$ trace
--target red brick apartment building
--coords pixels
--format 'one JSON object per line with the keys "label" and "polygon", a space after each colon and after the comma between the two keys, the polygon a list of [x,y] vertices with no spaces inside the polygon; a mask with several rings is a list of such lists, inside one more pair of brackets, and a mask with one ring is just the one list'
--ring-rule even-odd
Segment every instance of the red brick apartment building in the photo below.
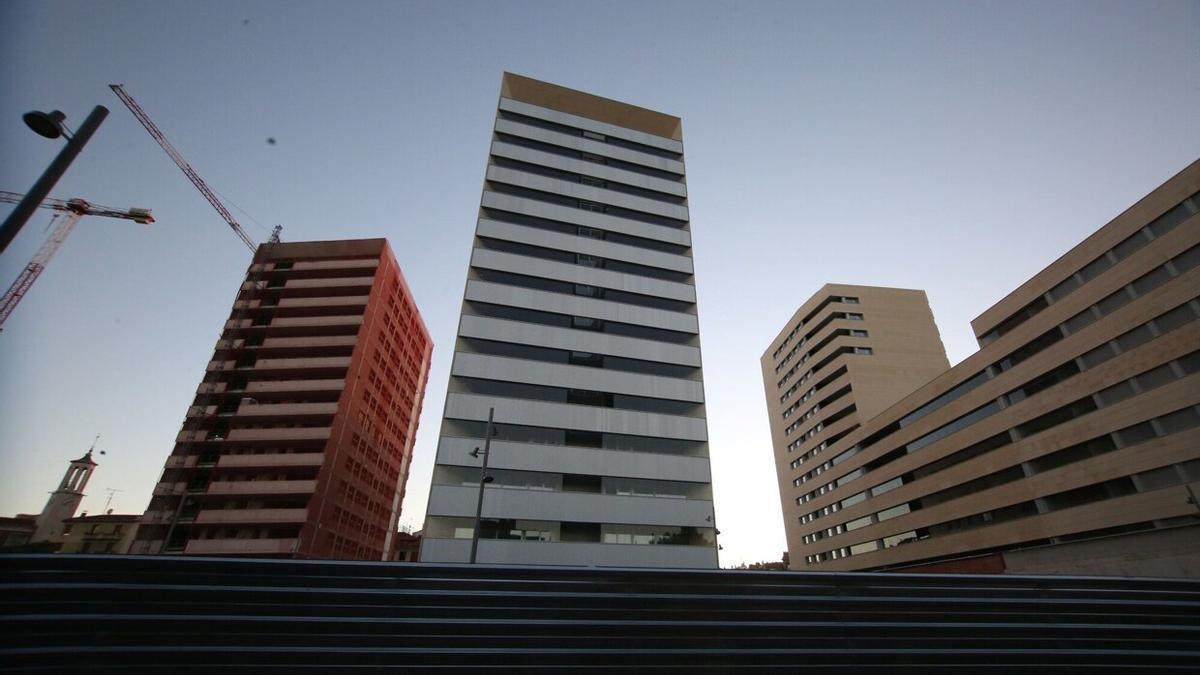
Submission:
{"label": "red brick apartment building", "polygon": [[263,244],[258,248],[144,516],[131,553],[380,560],[391,560],[432,351],[432,342],[392,252],[384,239]]}

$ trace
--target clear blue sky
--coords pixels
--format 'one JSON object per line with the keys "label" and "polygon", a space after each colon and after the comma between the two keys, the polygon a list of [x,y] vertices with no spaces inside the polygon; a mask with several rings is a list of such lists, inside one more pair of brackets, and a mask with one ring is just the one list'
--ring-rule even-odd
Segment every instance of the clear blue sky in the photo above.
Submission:
{"label": "clear blue sky", "polygon": [[[282,222],[286,241],[386,236],[391,242],[437,345],[402,523],[421,525],[501,71],[509,70],[683,117],[716,498],[726,565],[778,558],[785,545],[757,358],[797,306],[826,281],[926,288],[952,363],[975,351],[968,320],[1200,155],[1200,3],[1194,1],[861,3],[475,2],[8,2],[0,10],[0,189],[25,192],[59,148],[25,129],[19,115],[32,108],[61,108],[76,126],[97,102],[111,108],[110,118],[53,193],[118,207],[149,206],[159,221],[153,226],[85,218],[0,335],[0,514],[38,511],[67,466],[100,433],[103,456],[83,507],[96,512],[114,487],[118,512],[144,510],[250,255],[106,86],[123,82],[203,177],[224,196],[257,239]],[[41,211],[0,261],[0,282],[6,287],[43,240],[49,212]]]}

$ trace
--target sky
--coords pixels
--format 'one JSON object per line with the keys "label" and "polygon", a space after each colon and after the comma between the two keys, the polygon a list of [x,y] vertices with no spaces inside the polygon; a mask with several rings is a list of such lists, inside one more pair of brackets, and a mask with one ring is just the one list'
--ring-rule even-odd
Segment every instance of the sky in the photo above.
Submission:
{"label": "sky", "polygon": [[[74,129],[97,103],[112,113],[51,195],[112,206],[152,208],[156,224],[85,217],[0,333],[0,515],[39,511],[67,467],[100,434],[101,457],[82,510],[144,511],[251,255],[106,86],[121,82],[258,241],[282,223],[284,241],[388,237],[436,345],[401,524],[422,525],[500,79],[506,70],[680,116],[683,120],[714,487],[723,566],[778,559],[786,546],[758,358],[798,306],[827,281],[926,289],[951,364],[976,351],[969,321],[1200,155],[1200,1],[918,2],[80,2],[7,0],[0,11],[0,190],[25,192],[61,147],[28,131],[20,116],[30,109],[61,109]],[[0,281],[6,288],[42,243],[51,212],[40,210],[0,260]]]}

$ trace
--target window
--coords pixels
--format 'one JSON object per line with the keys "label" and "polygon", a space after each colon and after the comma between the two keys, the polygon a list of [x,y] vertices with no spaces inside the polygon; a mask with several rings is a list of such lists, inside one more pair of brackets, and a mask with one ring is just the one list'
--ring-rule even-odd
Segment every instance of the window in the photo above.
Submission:
{"label": "window", "polygon": [[874,353],[871,347],[855,347],[853,353],[858,354],[870,355]]}
{"label": "window", "polygon": [[603,447],[603,434],[596,432],[565,430],[565,445],[582,447],[597,448]]}
{"label": "window", "polygon": [[600,332],[604,332],[604,323],[602,320],[585,317],[579,317],[571,316],[571,328]]}
{"label": "window", "polygon": [[582,136],[589,139],[604,142],[607,140],[606,135],[595,132],[586,130],[582,130]]}
{"label": "window", "polygon": [[594,286],[582,284],[574,284],[574,295],[597,298],[603,298],[605,294],[605,290],[601,288]]}
{"label": "window", "polygon": [[606,207],[602,204],[586,200],[579,200],[579,208],[583,210],[601,213],[606,212]]}
{"label": "window", "polygon": [[594,367],[600,368],[604,367],[604,356],[585,352],[572,351],[569,355],[569,364],[576,365]]}

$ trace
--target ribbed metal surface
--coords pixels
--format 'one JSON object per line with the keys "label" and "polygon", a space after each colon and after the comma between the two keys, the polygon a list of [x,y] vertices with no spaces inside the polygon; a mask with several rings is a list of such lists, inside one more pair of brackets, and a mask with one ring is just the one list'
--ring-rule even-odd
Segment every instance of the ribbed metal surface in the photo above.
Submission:
{"label": "ribbed metal surface", "polygon": [[1134,667],[1193,670],[1200,664],[1200,581],[1108,578],[647,570],[62,555],[56,556],[0,556],[3,620],[0,670],[58,672],[83,669],[178,671],[230,667],[260,670],[317,670],[414,668],[588,670],[610,668],[737,672],[752,669],[927,670],[931,668],[1010,669],[1016,667],[1083,669]]}

